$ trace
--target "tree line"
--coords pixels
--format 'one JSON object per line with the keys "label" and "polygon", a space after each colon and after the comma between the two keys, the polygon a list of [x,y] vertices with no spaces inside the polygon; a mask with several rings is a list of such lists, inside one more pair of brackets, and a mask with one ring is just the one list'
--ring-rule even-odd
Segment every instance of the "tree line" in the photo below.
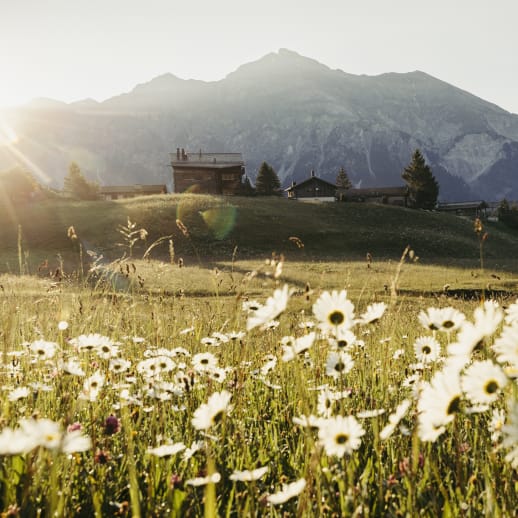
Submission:
{"label": "tree line", "polygon": [[64,194],[68,198],[80,200],[94,200],[99,198],[99,185],[86,179],[77,163],[72,162],[69,167],[68,172],[64,179],[63,187],[62,191],[56,190],[41,184],[32,173],[18,166],[0,173],[0,193],[4,196],[8,196],[11,201],[21,203],[37,199],[47,199],[56,197],[60,197]]}
{"label": "tree line", "polygon": [[[64,179],[62,193],[42,186],[38,183],[32,174],[20,168],[16,168],[0,174],[0,190],[5,194],[10,193],[11,199],[20,201],[29,200],[35,197],[47,197],[63,194],[68,198],[82,200],[94,200],[99,198],[99,185],[86,179],[77,163],[72,162]],[[435,208],[439,192],[439,185],[426,162],[420,150],[416,149],[408,166],[403,170],[402,177],[408,186],[409,200],[409,205],[414,208],[429,209]],[[251,185],[249,178],[245,178],[243,191],[245,195],[258,195],[269,196],[282,194],[280,179],[272,166],[265,161],[259,167],[255,182],[255,187]],[[336,178],[337,189],[346,190],[352,188],[352,184],[345,169],[341,166]],[[502,216],[510,221],[516,217],[514,208],[504,206],[501,212]]]}
{"label": "tree line", "polygon": [[[439,191],[439,185],[430,168],[427,164],[420,150],[416,149],[409,164],[404,170],[402,174],[402,178],[406,183],[409,195],[409,205],[414,208],[430,210],[436,208]],[[259,168],[256,179],[255,189],[251,186],[248,177],[246,180],[249,186],[248,189],[249,193],[254,193],[258,195],[281,195],[281,183],[277,174],[271,165],[264,161]],[[352,188],[352,184],[345,169],[341,167],[337,175],[335,183],[338,189],[345,190]]]}

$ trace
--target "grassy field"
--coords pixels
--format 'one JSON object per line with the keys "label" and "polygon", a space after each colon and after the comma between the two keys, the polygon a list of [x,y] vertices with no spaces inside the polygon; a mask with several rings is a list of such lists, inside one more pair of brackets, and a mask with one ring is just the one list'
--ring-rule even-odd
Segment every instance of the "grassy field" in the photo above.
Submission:
{"label": "grassy field", "polygon": [[[518,356],[515,344],[518,328],[516,245],[513,236],[497,226],[491,226],[484,247],[485,268],[480,268],[479,243],[469,220],[384,207],[352,206],[304,206],[281,200],[232,199],[233,208],[223,207],[223,200],[206,197],[159,197],[114,203],[38,205],[10,215],[1,229],[3,272],[0,276],[0,375],[3,397],[0,418],[0,512],[7,516],[151,516],[162,517],[323,516],[514,517],[518,502]],[[147,229],[146,242],[125,237],[116,229],[129,218],[137,224],[126,233]],[[172,234],[175,260],[171,263],[169,238],[141,258],[155,240]],[[71,241],[66,232],[72,224],[79,239]],[[105,255],[102,261],[87,253],[87,249]],[[301,249],[291,237],[298,237],[305,245]],[[175,224],[181,219],[188,232]]]}
{"label": "grassy field", "polygon": [[[166,195],[111,202],[77,202],[61,200],[24,206],[0,208],[3,224],[0,228],[0,271],[19,273],[21,249],[25,268],[33,274],[45,259],[54,267],[60,264],[57,254],[63,259],[68,270],[77,269],[77,245],[67,237],[67,229],[72,225],[84,249],[102,253],[109,261],[118,258],[129,249],[119,231],[120,226],[126,226],[128,218],[136,224],[136,229],[144,228],[149,233],[145,241],[137,241],[132,255],[141,258],[147,247],[162,237],[171,236],[176,257],[205,264],[215,260],[230,260],[237,246],[237,258],[244,259],[263,257],[273,252],[282,253],[291,261],[320,260],[363,260],[368,252],[376,259],[391,259],[397,261],[406,246],[410,245],[425,264],[467,264],[474,268],[479,262],[479,243],[470,220],[450,215],[377,205],[351,204],[305,204],[276,198],[226,198],[198,195]],[[502,269],[514,268],[514,258],[518,257],[518,240],[515,233],[498,224],[487,224],[488,238],[484,245],[484,256],[489,265]],[[151,258],[168,259],[168,239],[149,253]],[[189,232],[188,239],[176,224],[177,218],[181,220]]]}

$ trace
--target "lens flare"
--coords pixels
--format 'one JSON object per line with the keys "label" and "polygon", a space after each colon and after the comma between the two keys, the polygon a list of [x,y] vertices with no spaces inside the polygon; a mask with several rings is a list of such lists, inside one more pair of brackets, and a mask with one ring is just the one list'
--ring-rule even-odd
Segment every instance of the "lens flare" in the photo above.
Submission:
{"label": "lens flare", "polygon": [[208,209],[200,212],[200,214],[206,224],[216,239],[220,240],[225,238],[233,228],[235,224],[237,211],[235,206],[228,205],[226,206],[221,206]]}
{"label": "lens flare", "polygon": [[0,123],[0,145],[8,145],[8,146],[16,144],[19,140],[17,135],[13,128],[5,123]]}

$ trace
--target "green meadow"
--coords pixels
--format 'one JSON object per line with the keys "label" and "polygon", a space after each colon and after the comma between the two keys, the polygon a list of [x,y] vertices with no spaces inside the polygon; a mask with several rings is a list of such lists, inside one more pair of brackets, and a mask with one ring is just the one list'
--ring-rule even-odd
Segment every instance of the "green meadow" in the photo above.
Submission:
{"label": "green meadow", "polygon": [[2,404],[0,420],[0,510],[4,516],[220,516],[235,517],[252,516],[406,516],[514,516],[518,505],[518,354],[515,350],[518,238],[499,223],[484,223],[483,235],[475,233],[472,219],[392,207],[347,204],[315,205],[275,199],[169,195],[112,202],[53,201],[0,208],[0,333]]}

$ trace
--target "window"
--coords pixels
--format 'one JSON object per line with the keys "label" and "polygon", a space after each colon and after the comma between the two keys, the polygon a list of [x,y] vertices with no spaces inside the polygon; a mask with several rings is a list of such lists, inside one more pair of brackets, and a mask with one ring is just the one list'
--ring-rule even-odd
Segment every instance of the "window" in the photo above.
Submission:
{"label": "window", "polygon": [[235,180],[235,175],[232,173],[223,173],[222,176],[222,180],[225,181],[231,181]]}

